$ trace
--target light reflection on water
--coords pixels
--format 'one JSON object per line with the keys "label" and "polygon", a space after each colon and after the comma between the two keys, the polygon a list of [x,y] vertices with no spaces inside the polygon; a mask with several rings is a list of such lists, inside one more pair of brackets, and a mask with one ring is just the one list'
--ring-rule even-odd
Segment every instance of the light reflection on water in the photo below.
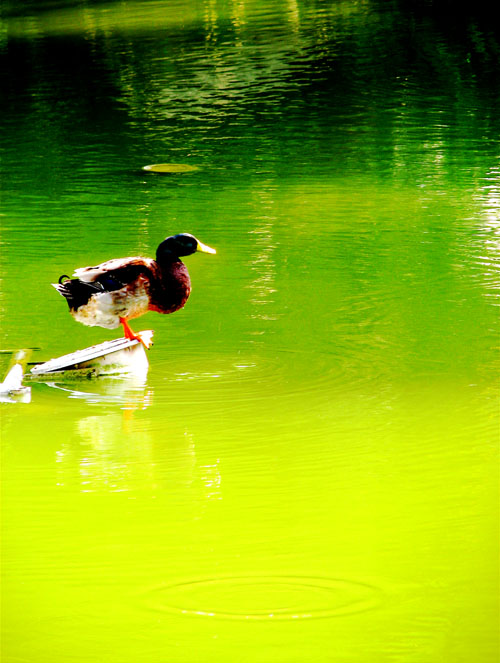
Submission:
{"label": "light reflection on water", "polygon": [[[76,325],[48,284],[69,269],[122,255],[152,255],[166,233],[188,230],[218,249],[216,258],[186,258],[195,288],[186,309],[172,316],[151,315],[134,326],[156,329],[148,377],[139,382],[126,378],[32,385],[32,403],[2,409],[5,656],[24,661],[110,660],[233,661],[243,650],[251,660],[388,661],[495,660],[497,525],[492,504],[497,487],[498,361],[498,120],[488,39],[459,43],[433,23],[374,3],[168,3],[80,3],[10,11],[0,31],[6,88],[2,216],[4,272],[0,337],[5,348],[39,346],[37,361],[108,339],[113,333]],[[163,162],[194,164],[198,171],[163,177],[140,171],[145,164]]]}

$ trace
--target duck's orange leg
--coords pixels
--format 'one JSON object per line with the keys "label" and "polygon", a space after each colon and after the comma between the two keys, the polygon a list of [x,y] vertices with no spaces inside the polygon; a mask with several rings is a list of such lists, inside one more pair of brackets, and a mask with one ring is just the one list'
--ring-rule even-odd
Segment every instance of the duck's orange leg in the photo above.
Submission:
{"label": "duck's orange leg", "polygon": [[136,340],[140,342],[147,350],[153,345],[152,338],[152,332],[142,332],[134,333],[130,327],[126,318],[119,318],[124,330],[124,335],[126,339],[132,340]]}
{"label": "duck's orange leg", "polygon": [[127,319],[119,317],[119,321],[120,319],[120,324],[123,326],[125,339],[126,338],[130,340],[140,340],[130,327],[128,323]]}

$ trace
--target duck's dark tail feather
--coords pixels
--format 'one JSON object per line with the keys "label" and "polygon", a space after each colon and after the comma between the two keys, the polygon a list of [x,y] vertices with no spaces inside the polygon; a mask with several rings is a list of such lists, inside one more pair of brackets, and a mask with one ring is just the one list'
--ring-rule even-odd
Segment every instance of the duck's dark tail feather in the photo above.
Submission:
{"label": "duck's dark tail feather", "polygon": [[82,281],[78,279],[71,279],[66,275],[62,275],[56,283],[51,284],[67,301],[70,309],[76,310],[81,306],[87,304],[91,296],[97,293],[102,293],[104,289],[100,283],[90,283]]}

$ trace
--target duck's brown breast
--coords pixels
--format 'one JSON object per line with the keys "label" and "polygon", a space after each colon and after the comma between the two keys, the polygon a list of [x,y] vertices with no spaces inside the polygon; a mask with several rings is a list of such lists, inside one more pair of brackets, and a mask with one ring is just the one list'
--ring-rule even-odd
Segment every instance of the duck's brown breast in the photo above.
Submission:
{"label": "duck's brown breast", "polygon": [[191,292],[191,284],[189,274],[185,265],[180,261],[169,264],[165,267],[156,265],[154,277],[150,283],[149,298],[150,296],[149,310],[165,314],[174,312],[182,308],[185,304]]}

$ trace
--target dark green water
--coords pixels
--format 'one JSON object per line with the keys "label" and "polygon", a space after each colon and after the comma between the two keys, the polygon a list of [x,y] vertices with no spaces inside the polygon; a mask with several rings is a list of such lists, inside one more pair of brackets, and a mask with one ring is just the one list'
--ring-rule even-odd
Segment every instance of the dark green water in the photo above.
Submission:
{"label": "dark green water", "polygon": [[[116,332],[76,324],[50,283],[76,268],[119,256],[154,255],[157,244],[168,234],[187,230],[219,251],[186,259],[195,289],[185,309],[169,317],[152,314],[135,321],[134,329],[155,329],[148,379],[106,378],[84,382],[33,383],[31,404],[2,404],[2,658],[6,663],[127,662],[338,662],[493,663],[498,660],[498,509],[500,178],[500,45],[484,17],[445,16],[400,3],[154,0],[143,2],[6,3],[0,25],[2,107],[1,180],[2,277],[0,346],[5,350],[33,347],[38,362],[118,336]],[[140,171],[143,165],[164,162],[199,166],[197,171],[163,177]]]}

